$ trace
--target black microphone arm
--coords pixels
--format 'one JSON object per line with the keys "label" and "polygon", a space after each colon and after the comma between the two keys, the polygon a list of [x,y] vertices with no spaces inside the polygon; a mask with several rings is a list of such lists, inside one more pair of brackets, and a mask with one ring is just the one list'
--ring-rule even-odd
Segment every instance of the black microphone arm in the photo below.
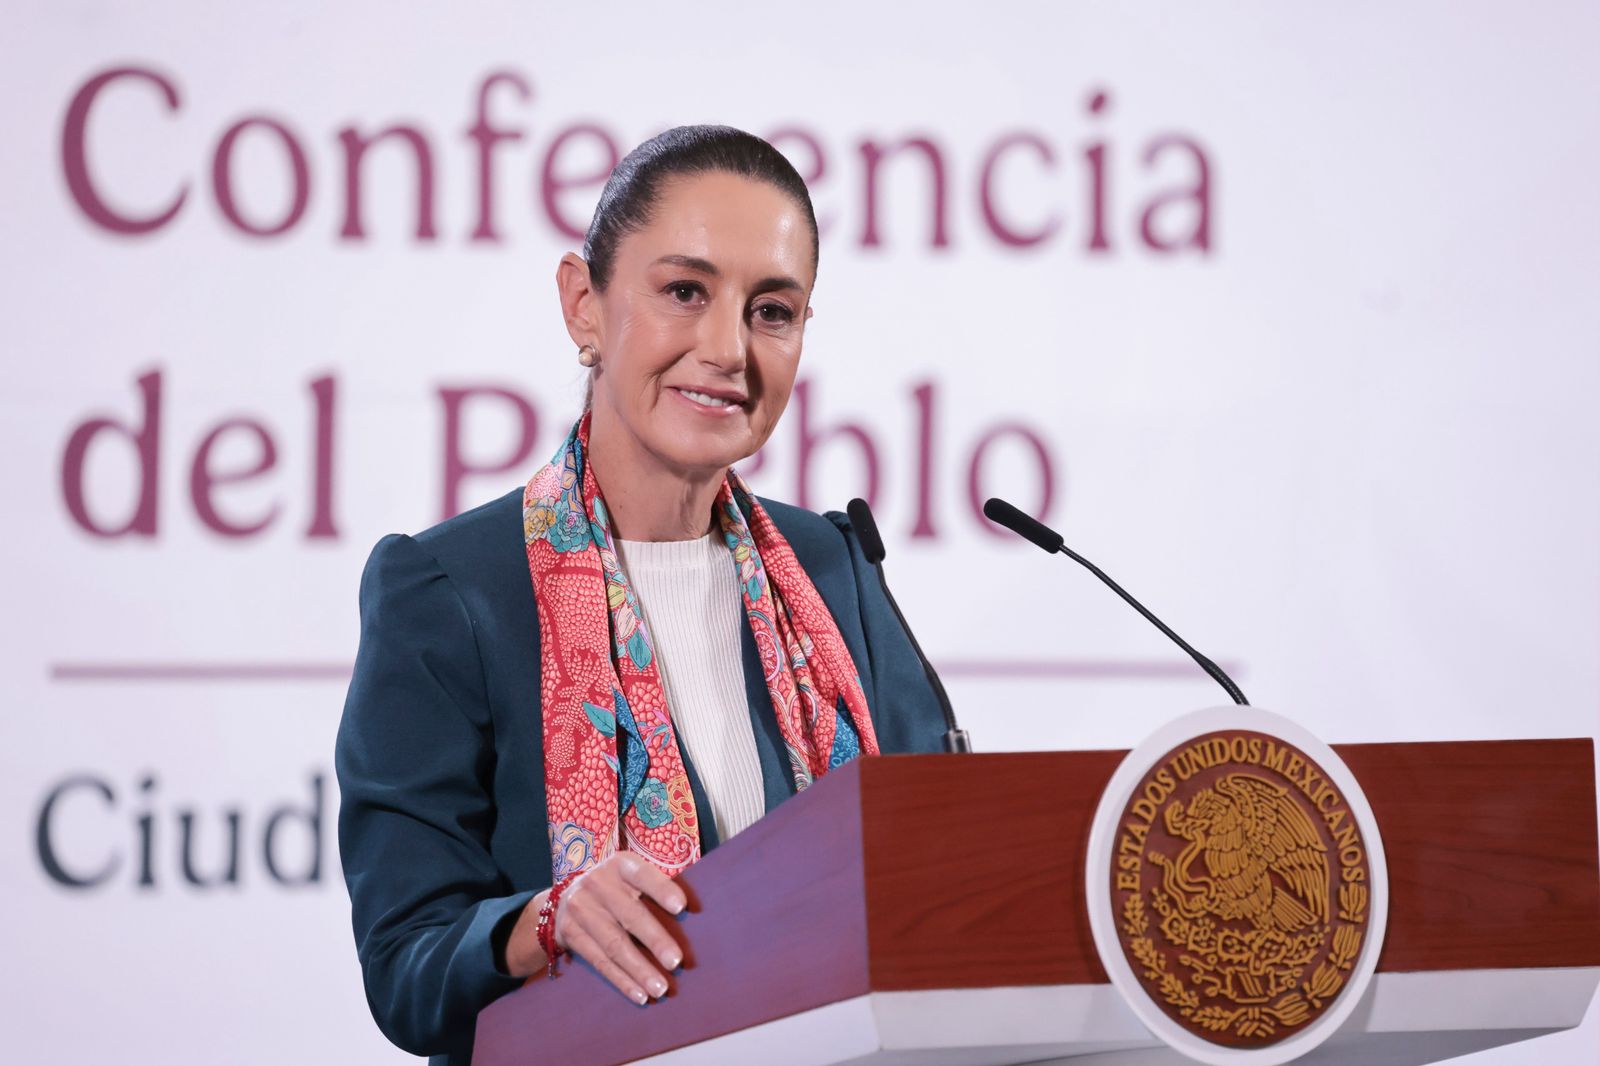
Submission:
{"label": "black microphone arm", "polygon": [[947,730],[943,737],[945,752],[964,753],[971,751],[970,739],[967,732],[958,728],[951,703],[936,671],[918,643],[888,587],[882,564],[885,553],[883,542],[868,504],[860,498],[854,498],[847,504],[847,513],[867,561],[874,566],[884,594],[922,666],[944,715]]}
{"label": "black microphone arm", "polygon": [[1213,679],[1226,691],[1236,705],[1249,706],[1246,696],[1221,668],[1186,642],[1094,564],[1065,545],[1063,536],[1000,498],[989,498],[982,509],[986,517],[1036,545],[1047,552],[1064,554],[1084,566],[1181,648]]}

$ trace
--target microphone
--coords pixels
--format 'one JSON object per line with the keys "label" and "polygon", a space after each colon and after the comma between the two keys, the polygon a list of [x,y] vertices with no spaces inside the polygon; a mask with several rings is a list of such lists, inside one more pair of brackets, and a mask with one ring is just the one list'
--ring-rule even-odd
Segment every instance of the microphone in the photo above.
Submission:
{"label": "microphone", "polygon": [[1232,679],[1213,662],[1186,642],[1094,564],[1065,545],[1063,537],[1057,532],[1003,500],[991,497],[982,508],[986,517],[1036,545],[1048,553],[1064,554],[1084,566],[1181,648],[1214,680],[1224,689],[1236,705],[1248,706],[1248,700]]}
{"label": "microphone", "polygon": [[940,678],[918,643],[888,587],[882,564],[886,553],[882,539],[868,504],[859,497],[848,502],[847,513],[867,561],[874,566],[884,594],[895,616],[898,620],[924,670],[945,718],[947,730],[943,737],[944,751],[951,753],[971,752],[970,739],[966,731],[958,728],[952,706]]}

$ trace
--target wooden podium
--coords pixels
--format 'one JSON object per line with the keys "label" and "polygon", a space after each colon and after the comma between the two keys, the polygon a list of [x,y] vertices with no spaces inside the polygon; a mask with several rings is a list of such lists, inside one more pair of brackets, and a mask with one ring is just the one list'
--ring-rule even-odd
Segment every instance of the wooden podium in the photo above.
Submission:
{"label": "wooden podium", "polygon": [[[1093,943],[1083,897],[1085,851],[1091,816],[1122,751],[891,756],[855,762],[834,772],[681,875],[692,904],[677,926],[687,957],[666,998],[637,1009],[582,963],[568,962],[554,981],[539,980],[490,1005],[479,1017],[473,1062],[485,1066],[630,1062],[760,1064],[883,1063],[1179,1063],[1187,1061],[1148,1033],[1109,981]],[[1424,1063],[1579,1025],[1600,980],[1600,880],[1592,741],[1581,740],[1335,745],[1359,780],[1381,828],[1388,862],[1390,916],[1376,974],[1343,1028],[1301,1062]]]}

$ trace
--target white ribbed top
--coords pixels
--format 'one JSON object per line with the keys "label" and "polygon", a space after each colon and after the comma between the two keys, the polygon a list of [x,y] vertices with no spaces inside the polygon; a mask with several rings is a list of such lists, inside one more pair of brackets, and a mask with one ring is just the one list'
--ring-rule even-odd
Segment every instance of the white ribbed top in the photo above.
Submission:
{"label": "white ribbed top", "polygon": [[764,789],[745,690],[740,627],[746,624],[735,564],[719,531],[696,540],[672,542],[615,541],[620,561],[639,602],[678,737],[692,759],[710,803],[720,839],[726,840],[759,819],[765,812]]}

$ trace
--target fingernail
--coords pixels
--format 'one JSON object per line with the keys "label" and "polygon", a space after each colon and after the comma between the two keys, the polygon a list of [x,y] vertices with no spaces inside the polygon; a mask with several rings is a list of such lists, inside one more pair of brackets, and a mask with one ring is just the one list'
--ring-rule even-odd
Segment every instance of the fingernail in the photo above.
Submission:
{"label": "fingernail", "polygon": [[682,901],[675,902],[672,912],[674,914],[681,914],[685,909],[686,903]]}
{"label": "fingernail", "polygon": [[635,993],[633,997],[637,1004],[642,1006],[647,1004],[649,1000],[645,993],[641,991]]}
{"label": "fingernail", "polygon": [[667,990],[667,983],[663,980],[658,978],[650,981],[649,986],[651,993],[658,998],[664,996]]}
{"label": "fingernail", "polygon": [[667,964],[670,969],[677,969],[680,965],[682,961],[681,955],[674,954],[668,957]]}

